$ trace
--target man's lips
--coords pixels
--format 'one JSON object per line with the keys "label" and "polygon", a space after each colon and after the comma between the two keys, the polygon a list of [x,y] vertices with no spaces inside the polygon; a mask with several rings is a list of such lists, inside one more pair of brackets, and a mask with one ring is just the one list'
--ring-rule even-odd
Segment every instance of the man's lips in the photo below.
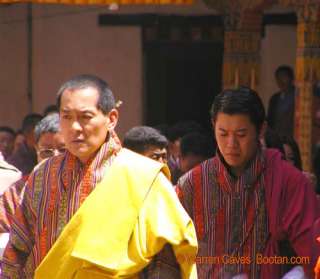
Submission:
{"label": "man's lips", "polygon": [[73,143],[82,143],[85,141],[82,139],[76,139],[71,141]]}
{"label": "man's lips", "polygon": [[227,154],[226,155],[226,156],[233,157],[237,157],[241,154],[235,153],[229,153]]}

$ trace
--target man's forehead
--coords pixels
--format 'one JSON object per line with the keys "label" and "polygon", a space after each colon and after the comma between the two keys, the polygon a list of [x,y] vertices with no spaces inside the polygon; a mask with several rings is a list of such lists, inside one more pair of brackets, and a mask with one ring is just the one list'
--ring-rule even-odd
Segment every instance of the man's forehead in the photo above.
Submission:
{"label": "man's forehead", "polygon": [[231,130],[242,131],[250,129],[255,127],[250,118],[249,115],[245,114],[231,114],[219,113],[214,124],[217,129],[222,130]]}
{"label": "man's forehead", "polygon": [[150,145],[146,147],[145,152],[151,152],[155,154],[161,154],[165,152],[166,152],[166,148],[154,145]]}
{"label": "man's forehead", "polygon": [[244,113],[234,113],[232,114],[220,112],[217,115],[216,119],[216,123],[236,123],[240,122],[245,123],[251,123],[251,121],[249,115]]}
{"label": "man's forehead", "polygon": [[88,88],[83,88],[71,90],[72,89],[68,90],[68,89],[63,92],[61,98],[61,103],[60,105],[61,107],[70,105],[70,102],[71,104],[81,106],[82,103],[85,106],[91,105],[90,106],[96,107],[98,102],[99,96],[98,90],[92,87],[86,87]]}
{"label": "man's forehead", "polygon": [[90,106],[85,106],[77,108],[71,107],[67,105],[65,107],[61,107],[60,112],[65,113],[67,113],[71,111],[76,111],[80,113],[85,113],[96,112],[98,110],[97,106],[94,105],[89,107]]}
{"label": "man's forehead", "polygon": [[56,132],[45,132],[41,134],[39,139],[38,143],[43,144],[61,144],[59,143],[64,142],[64,140],[63,136],[60,131]]}

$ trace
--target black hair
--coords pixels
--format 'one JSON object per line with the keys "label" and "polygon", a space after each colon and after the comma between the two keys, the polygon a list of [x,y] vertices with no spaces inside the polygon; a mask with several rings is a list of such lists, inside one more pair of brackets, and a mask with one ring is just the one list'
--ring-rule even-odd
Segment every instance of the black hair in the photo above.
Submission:
{"label": "black hair", "polygon": [[132,128],[125,134],[123,142],[123,146],[138,153],[142,153],[146,150],[147,150],[149,146],[156,146],[160,148],[164,148],[167,147],[168,143],[166,137],[162,135],[159,131],[151,127],[147,126],[138,126]]}
{"label": "black hair", "polygon": [[291,148],[293,154],[293,158],[294,166],[300,170],[302,170],[302,163],[300,151],[299,147],[297,143],[293,137],[285,136],[281,136],[281,141],[283,145],[286,144]]}
{"label": "black hair", "polygon": [[6,126],[0,126],[0,132],[5,132],[11,134],[14,138],[16,135],[16,134],[14,130],[10,127]]}
{"label": "black hair", "polygon": [[57,105],[51,104],[53,105],[49,105],[45,108],[43,113],[44,117],[51,113],[58,113],[59,111]]}
{"label": "black hair", "polygon": [[115,100],[112,92],[107,82],[96,76],[87,74],[83,74],[75,77],[71,79],[62,85],[59,90],[57,94],[57,106],[60,111],[60,109],[62,94],[67,90],[75,90],[88,88],[90,87],[95,88],[98,92],[99,96],[97,106],[98,110],[99,109],[105,114],[109,113],[115,106]]}
{"label": "black hair", "polygon": [[265,141],[265,144],[267,148],[273,148],[279,150],[284,156],[285,154],[285,150],[284,152],[283,144],[280,137],[274,130],[269,127],[266,130],[264,137]]}
{"label": "black hair", "polygon": [[43,115],[35,113],[31,113],[31,114],[26,115],[23,120],[21,129],[23,133],[27,133],[34,129],[34,128],[39,121],[41,121]]}
{"label": "black hair", "polygon": [[292,68],[293,67],[291,67],[287,65],[282,65],[278,67],[275,72],[275,76],[276,78],[282,73],[286,74],[291,80],[294,80],[294,72]]}
{"label": "black hair", "polygon": [[204,131],[201,125],[198,123],[194,121],[182,121],[184,122],[179,122],[168,128],[168,139],[172,142],[183,137],[185,135],[190,133],[197,132],[201,133],[204,132]]}
{"label": "black hair", "polygon": [[60,130],[59,117],[58,113],[51,113],[42,119],[35,127],[35,136],[36,142],[38,142],[42,134],[47,133],[56,133]]}
{"label": "black hair", "polygon": [[261,99],[257,93],[249,88],[245,87],[241,87],[233,90],[225,90],[218,94],[215,98],[211,108],[211,117],[213,121],[215,121],[219,112],[231,115],[238,114],[244,114],[249,116],[250,120],[255,126],[258,133],[260,133],[261,130],[266,117],[265,109]]}
{"label": "black hair", "polygon": [[213,156],[215,152],[215,148],[212,139],[207,136],[203,134],[197,133],[191,133],[182,137],[180,143],[180,151],[182,156],[186,156],[190,154],[195,155],[201,156],[205,158],[209,158]]}

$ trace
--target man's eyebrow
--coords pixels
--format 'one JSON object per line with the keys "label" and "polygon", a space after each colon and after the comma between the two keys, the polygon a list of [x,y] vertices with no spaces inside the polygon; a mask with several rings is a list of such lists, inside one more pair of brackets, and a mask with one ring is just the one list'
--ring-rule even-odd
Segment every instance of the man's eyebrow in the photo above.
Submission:
{"label": "man's eyebrow", "polygon": [[[78,112],[83,113],[89,113],[93,114],[94,112],[91,110],[84,108],[86,109],[81,110],[77,110]],[[63,108],[62,107],[61,112],[70,112],[71,110],[67,108]]]}
{"label": "man's eyebrow", "polygon": [[237,130],[235,131],[237,132],[245,132],[249,129],[245,128],[241,128]]}
{"label": "man's eyebrow", "polygon": [[[235,131],[237,132],[245,132],[249,129],[245,128],[240,128]],[[219,127],[218,129],[223,132],[228,132],[223,128]]]}

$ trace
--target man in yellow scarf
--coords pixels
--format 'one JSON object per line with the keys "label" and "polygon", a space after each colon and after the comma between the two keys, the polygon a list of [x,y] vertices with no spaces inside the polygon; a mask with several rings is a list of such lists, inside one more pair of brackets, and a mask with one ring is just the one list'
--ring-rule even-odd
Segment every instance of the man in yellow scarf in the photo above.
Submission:
{"label": "man in yellow scarf", "polygon": [[35,168],[26,184],[24,197],[21,206],[17,207],[12,223],[10,239],[1,262],[2,273],[0,278],[39,278],[43,279],[94,278],[165,278],[196,278],[195,261],[197,246],[195,231],[191,220],[180,204],[167,177],[167,171],[165,166],[124,149],[120,145],[114,130],[118,120],[118,112],[115,108],[114,97],[106,82],[97,77],[89,75],[80,75],[66,82],[59,90],[57,104],[59,108],[61,132],[65,140],[66,153],[50,158]]}
{"label": "man in yellow scarf", "polygon": [[[196,278],[196,272],[194,264],[196,253],[196,242],[193,224],[188,215],[183,211],[175,194],[165,174],[168,175],[168,169],[158,163],[138,155],[128,150],[122,149],[102,181],[90,195],[65,228],[58,240],[42,262],[36,271],[35,278],[76,278],[80,279],[95,278],[139,278],[138,273],[149,264],[154,256],[159,253],[166,243],[170,244],[180,265],[181,278]],[[170,274],[163,273],[159,278],[170,278]]]}

